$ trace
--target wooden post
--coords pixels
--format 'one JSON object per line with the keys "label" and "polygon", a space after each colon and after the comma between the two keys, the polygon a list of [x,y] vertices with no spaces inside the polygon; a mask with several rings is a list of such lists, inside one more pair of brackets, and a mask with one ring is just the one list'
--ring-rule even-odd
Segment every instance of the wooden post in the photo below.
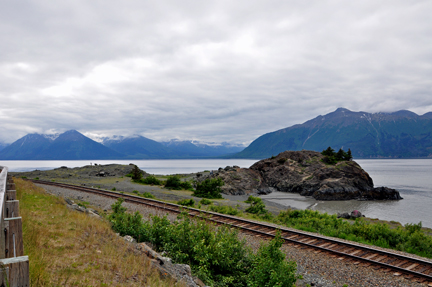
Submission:
{"label": "wooden post", "polygon": [[29,272],[29,261],[28,256],[22,256],[18,257],[6,259],[0,259],[0,286],[19,287],[30,287]]}
{"label": "wooden post", "polygon": [[15,200],[16,200],[16,190],[7,190],[6,193],[6,201]]}
{"label": "wooden post", "polygon": [[19,215],[19,203],[16,199],[16,195],[15,184],[12,178],[8,173],[8,168],[0,166],[0,287],[4,286],[15,287],[30,287],[29,272],[29,261],[28,256],[24,256],[22,229],[22,219]]}
{"label": "wooden post", "polygon": [[12,180],[12,182],[7,182],[7,190],[15,190],[16,188],[15,189],[15,184]]}
{"label": "wooden post", "polygon": [[17,217],[21,216],[19,214],[19,202],[20,201],[16,200],[5,201],[5,218]]}
{"label": "wooden post", "polygon": [[16,217],[12,218],[4,218],[5,226],[4,230],[5,234],[5,258],[9,258],[16,257],[24,255],[23,245],[22,232],[22,221],[21,217]]}
{"label": "wooden post", "polygon": [[1,170],[0,175],[0,259],[5,258],[5,235],[4,231],[5,225],[4,227],[5,209],[6,194],[7,186],[8,171],[7,167],[0,167]]}

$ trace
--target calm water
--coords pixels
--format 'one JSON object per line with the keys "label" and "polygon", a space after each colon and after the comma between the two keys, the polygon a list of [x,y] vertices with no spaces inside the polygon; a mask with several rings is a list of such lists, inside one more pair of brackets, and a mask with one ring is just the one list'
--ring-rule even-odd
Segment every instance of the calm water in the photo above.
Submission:
{"label": "calm water", "polygon": [[[409,223],[417,223],[421,221],[423,225],[432,228],[432,159],[419,159],[387,160],[356,160],[360,165],[367,171],[374,181],[375,186],[385,186],[399,190],[404,199],[399,201],[319,201],[294,194],[286,193],[273,193],[263,197],[281,204],[301,208],[308,208],[333,214],[339,212],[349,212],[353,210],[359,210],[368,217],[399,221],[404,224]],[[87,161],[0,161],[0,165],[8,166],[10,171],[29,171],[37,169],[44,170],[56,168],[61,166],[78,167],[91,164],[89,163],[108,164],[112,163],[125,164],[134,163],[147,172],[153,174],[166,174],[189,173],[207,170],[215,170],[221,167],[236,165],[243,167],[248,167],[257,161],[254,160],[226,159],[228,160],[208,159],[204,160],[121,160],[115,161],[107,160]]]}
{"label": "calm water", "polygon": [[401,222],[402,224],[411,223],[418,223],[421,221],[423,226],[432,228],[432,159],[415,159],[393,160],[385,159],[387,160],[356,160],[369,174],[374,181],[375,186],[385,186],[399,190],[404,199],[397,201],[358,201],[354,200],[346,201],[318,201],[312,198],[301,197],[297,194],[281,193],[274,193],[262,197],[278,203],[303,209],[308,208],[325,212],[330,214],[346,212],[350,212],[354,210],[359,210],[368,217]]}

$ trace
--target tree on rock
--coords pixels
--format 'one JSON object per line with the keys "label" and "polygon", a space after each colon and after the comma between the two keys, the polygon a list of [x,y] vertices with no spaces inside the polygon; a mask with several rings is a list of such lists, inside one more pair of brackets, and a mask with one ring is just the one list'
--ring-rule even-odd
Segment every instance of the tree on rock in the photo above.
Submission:
{"label": "tree on rock", "polygon": [[140,169],[139,169],[137,165],[134,165],[134,169],[133,167],[131,174],[132,176],[130,177],[134,180],[140,180],[142,177],[142,173]]}

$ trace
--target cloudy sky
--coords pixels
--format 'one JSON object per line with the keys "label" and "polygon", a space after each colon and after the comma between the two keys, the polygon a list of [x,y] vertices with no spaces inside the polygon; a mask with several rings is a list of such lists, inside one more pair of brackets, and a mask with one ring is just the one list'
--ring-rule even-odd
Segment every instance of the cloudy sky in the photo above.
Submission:
{"label": "cloudy sky", "polygon": [[432,1],[393,0],[389,1],[270,1],[215,1],[161,0],[157,1],[69,0],[58,1],[36,0],[2,0],[0,7],[0,142],[12,142],[28,133],[52,133],[75,129],[89,136],[99,136],[139,134],[155,140],[192,139],[207,142],[227,142],[247,144],[262,134],[299,123],[342,107],[355,111],[388,112],[405,109],[421,114],[432,111]]}

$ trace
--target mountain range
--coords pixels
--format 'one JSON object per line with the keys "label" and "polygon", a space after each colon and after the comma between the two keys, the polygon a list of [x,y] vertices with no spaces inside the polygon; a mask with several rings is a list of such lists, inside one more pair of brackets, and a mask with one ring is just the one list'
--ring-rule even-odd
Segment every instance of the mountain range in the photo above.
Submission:
{"label": "mountain range", "polygon": [[403,110],[391,113],[377,113],[355,112],[339,107],[336,111],[293,126],[262,135],[251,143],[247,148],[232,157],[239,158],[255,158],[259,159],[270,157],[286,150],[306,150],[321,151],[330,146],[337,151],[340,147],[345,150],[351,149],[354,158],[419,158],[432,157],[432,111],[421,116],[407,110]]}
{"label": "mountain range", "polygon": [[155,141],[138,135],[129,137],[117,136],[110,138],[102,138],[101,143],[95,141],[87,137],[75,130],[71,130],[64,133],[52,135],[36,134],[29,134],[21,138],[0,150],[0,159],[5,160],[72,160],[95,159],[161,159],[200,158],[205,158],[216,157],[221,155],[232,154],[240,151],[245,147],[231,146],[224,144],[219,146],[197,145],[187,141],[173,141],[161,143]]}
{"label": "mountain range", "polygon": [[0,151],[6,147],[9,145],[5,143],[1,143],[0,141]]}
{"label": "mountain range", "polygon": [[137,135],[128,137],[116,136],[109,138],[100,138],[98,142],[91,139],[74,130],[55,135],[29,134],[8,145],[4,144],[0,145],[0,160],[56,160],[105,159],[156,159],[237,158],[263,159],[287,150],[306,150],[321,151],[330,146],[337,151],[340,147],[346,151],[350,149],[354,158],[421,158],[432,157],[432,112],[420,115],[404,110],[391,113],[378,113],[354,112],[344,108],[340,108],[333,112],[296,125],[262,135],[252,142],[248,147],[234,146],[224,143],[217,145],[208,145],[185,141],[172,140],[165,142],[159,142]]}

